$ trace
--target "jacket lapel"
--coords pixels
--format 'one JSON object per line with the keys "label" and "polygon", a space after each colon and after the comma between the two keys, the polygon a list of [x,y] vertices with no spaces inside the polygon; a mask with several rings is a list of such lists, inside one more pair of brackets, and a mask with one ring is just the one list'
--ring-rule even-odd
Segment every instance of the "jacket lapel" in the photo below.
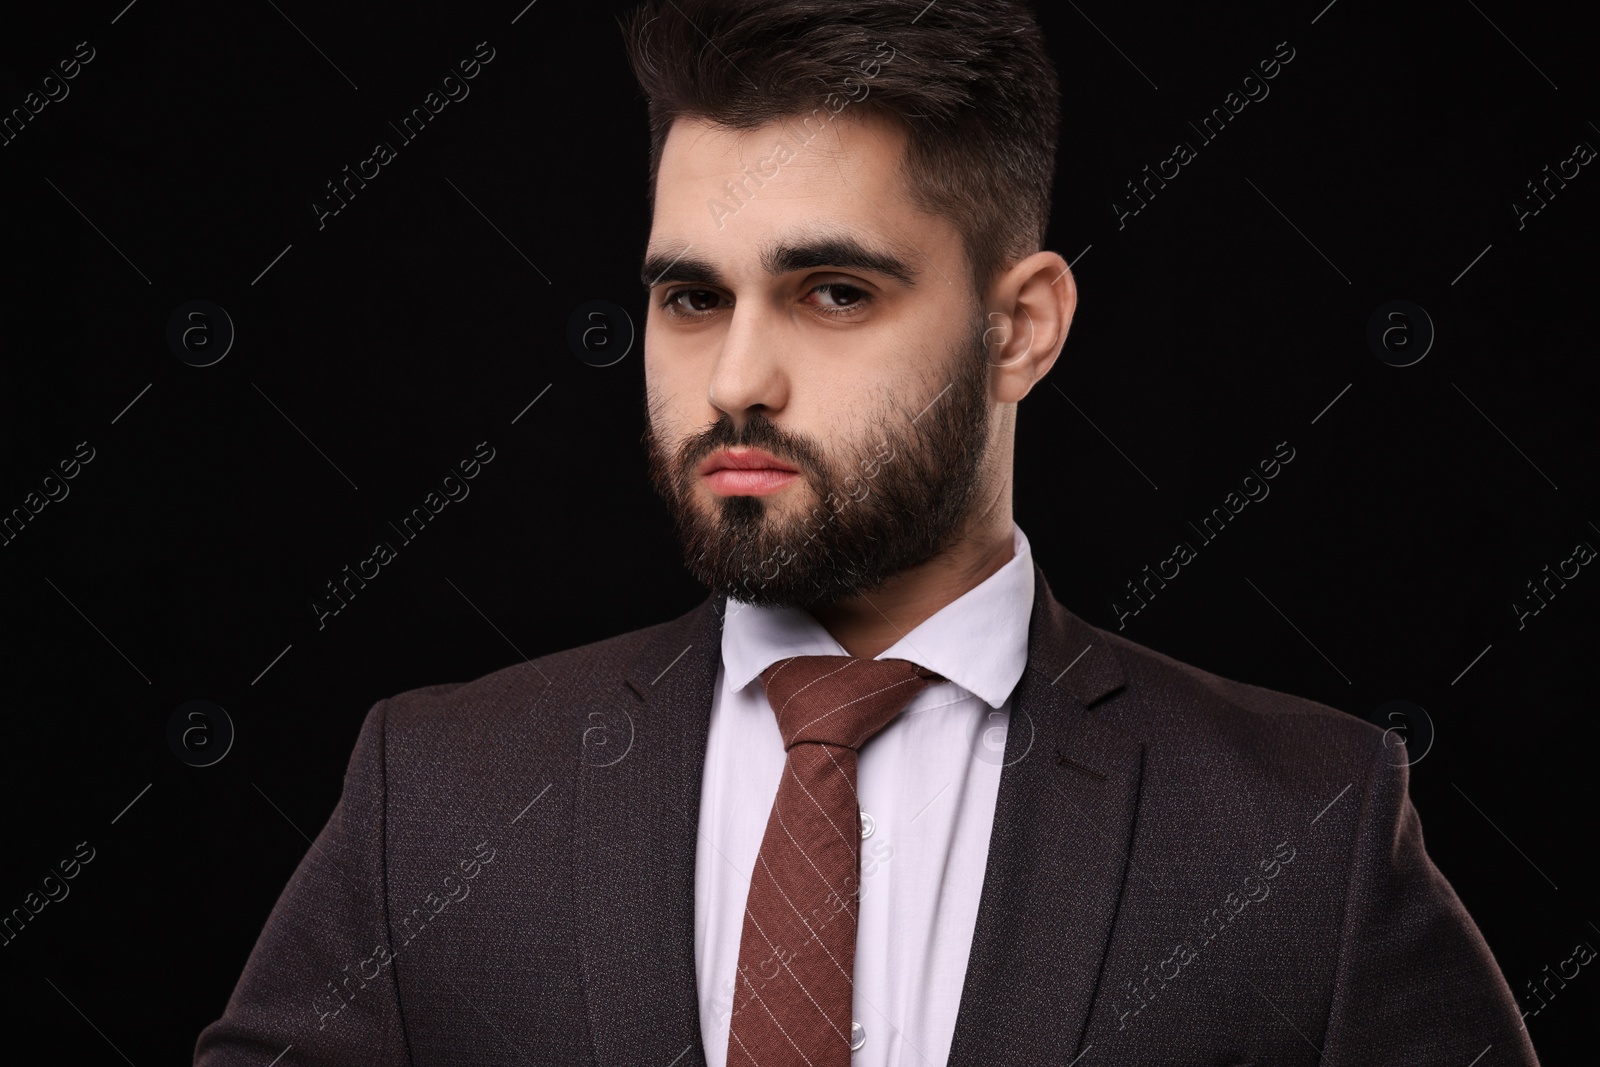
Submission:
{"label": "jacket lapel", "polygon": [[[1120,897],[1128,861],[1144,751],[1140,741],[1088,714],[1090,707],[1125,684],[1105,636],[1057,604],[1037,563],[1027,667],[1015,691],[981,898],[950,1054],[949,1067],[1058,1061],[1064,1047],[1077,1057]],[[694,888],[701,784],[712,699],[720,658],[723,598],[713,597],[659,629],[623,671],[624,684],[596,693],[588,717],[597,743],[584,743],[576,777],[573,848],[576,938],[599,1067],[650,1062],[675,1067],[704,1067],[694,955]]]}
{"label": "jacket lapel", "polygon": [[694,955],[694,881],[701,780],[713,693],[720,659],[721,598],[709,598],[694,609],[659,628],[623,671],[623,684],[602,687],[593,699],[577,771],[574,804],[573,868],[576,939],[597,1063],[602,1067],[648,1063],[668,1067],[704,1067]]}
{"label": "jacket lapel", "polygon": [[1128,860],[1142,767],[1142,743],[1087,713],[1092,704],[1123,686],[1124,677],[1103,635],[1056,603],[1036,563],[1034,609],[1030,624],[1028,666],[1015,691],[983,887],[949,1060],[950,1067],[1076,1061],[1107,948],[1124,878],[1129,875]]}

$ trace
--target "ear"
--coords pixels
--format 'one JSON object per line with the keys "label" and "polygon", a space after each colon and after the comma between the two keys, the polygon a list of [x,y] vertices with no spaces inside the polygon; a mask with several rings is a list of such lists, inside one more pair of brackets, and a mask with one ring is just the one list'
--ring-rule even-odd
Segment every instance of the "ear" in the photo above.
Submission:
{"label": "ear", "polygon": [[1043,251],[1030,255],[1000,276],[990,288],[984,339],[990,365],[991,395],[996,402],[1019,402],[1054,364],[1066,338],[1076,306],[1076,283],[1066,261],[1058,253]]}

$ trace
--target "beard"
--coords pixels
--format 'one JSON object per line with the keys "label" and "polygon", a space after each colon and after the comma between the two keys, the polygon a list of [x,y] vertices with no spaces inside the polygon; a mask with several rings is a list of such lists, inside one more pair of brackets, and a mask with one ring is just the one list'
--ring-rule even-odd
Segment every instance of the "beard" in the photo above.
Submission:
{"label": "beard", "polygon": [[[964,533],[965,521],[978,499],[991,414],[987,394],[989,363],[981,317],[951,359],[944,360],[949,384],[908,410],[887,397],[877,413],[863,424],[875,428],[852,440],[819,441],[781,429],[759,412],[751,412],[741,432],[725,411],[711,427],[687,437],[673,452],[662,445],[650,410],[644,437],[651,484],[669,507],[690,573],[713,593],[752,604],[801,608],[829,604],[876,590],[894,576],[956,546]],[[713,497],[709,511],[700,500],[695,469],[712,452],[735,447],[757,447],[798,469],[813,498],[804,510],[782,492],[770,495]]]}

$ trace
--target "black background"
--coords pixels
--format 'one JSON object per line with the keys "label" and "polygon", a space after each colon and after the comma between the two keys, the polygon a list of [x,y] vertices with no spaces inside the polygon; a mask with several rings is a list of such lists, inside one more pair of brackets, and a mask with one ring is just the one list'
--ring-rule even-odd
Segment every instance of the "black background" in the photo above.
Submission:
{"label": "black background", "polygon": [[[614,4],[215,5],[119,0],[7,23],[0,44],[0,107],[9,112],[86,39],[96,56],[0,153],[6,336],[0,392],[0,512],[17,507],[84,440],[95,457],[0,553],[6,739],[4,913],[86,840],[96,858],[1,951],[7,1047],[41,1040],[65,1063],[185,1063],[200,1027],[218,1015],[274,899],[334,805],[359,723],[375,700],[420,685],[457,680],[675,616],[702,598],[643,473],[641,340],[614,366],[589,366],[565,340],[576,307],[608,299],[644,323],[637,269],[647,231],[645,107],[624,59]],[[1121,632],[1180,660],[1367,716],[1394,699],[1425,708],[1434,738],[1423,752],[1412,724],[1412,790],[1431,855],[1470,909],[1517,994],[1600,933],[1594,874],[1594,655],[1600,580],[1588,566],[1520,629],[1511,603],[1582,540],[1598,547],[1592,242],[1600,182],[1588,165],[1520,228],[1511,202],[1581,141],[1598,144],[1591,47],[1572,8],[1480,3],[1228,5],[1052,3],[1039,14],[1061,75],[1064,114],[1050,246],[1074,262],[1081,303],[1061,360],[1020,407],[1015,513],[1060,600],[1091,623],[1117,629],[1111,602],[1283,440],[1295,460]],[[421,536],[320,630],[310,603],[483,440],[496,456]],[[1527,1023],[1546,1063],[1575,1062],[1600,998],[1600,980],[1583,971]],[[167,719],[192,698],[225,707],[238,735],[221,763],[188,767],[167,747]],[[168,317],[193,298],[225,307],[238,336],[220,363],[193,368],[166,344]],[[1420,363],[1395,368],[1367,345],[1368,316],[1395,298],[1425,307],[1438,336]],[[412,144],[390,129],[483,40],[495,57]],[[1295,57],[1211,144],[1189,130],[1283,41]],[[310,204],[384,139],[398,157],[320,229]],[[1111,202],[1184,139],[1198,156],[1120,228]]]}

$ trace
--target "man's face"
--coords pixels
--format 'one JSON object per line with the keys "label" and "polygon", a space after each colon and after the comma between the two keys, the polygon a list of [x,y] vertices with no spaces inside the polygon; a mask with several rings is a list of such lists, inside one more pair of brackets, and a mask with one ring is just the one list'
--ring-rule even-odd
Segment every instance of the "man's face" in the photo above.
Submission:
{"label": "man's face", "polygon": [[[652,285],[645,337],[648,426],[645,438],[652,483],[671,509],[690,572],[714,592],[751,603],[809,607],[872,591],[898,573],[950,548],[986,485],[991,417],[982,309],[971,288],[960,236],[952,224],[912,207],[901,188],[900,164],[905,135],[881,119],[858,119],[846,112],[830,123],[787,121],[740,133],[685,118],[674,124],[663,149],[644,281]],[[725,449],[749,463],[754,448],[792,470],[790,474],[709,472]]]}

